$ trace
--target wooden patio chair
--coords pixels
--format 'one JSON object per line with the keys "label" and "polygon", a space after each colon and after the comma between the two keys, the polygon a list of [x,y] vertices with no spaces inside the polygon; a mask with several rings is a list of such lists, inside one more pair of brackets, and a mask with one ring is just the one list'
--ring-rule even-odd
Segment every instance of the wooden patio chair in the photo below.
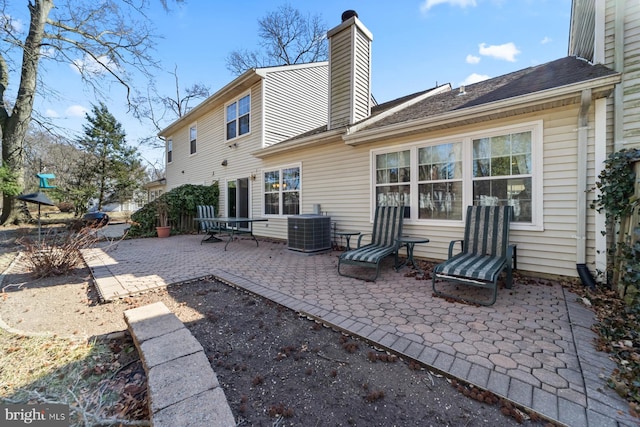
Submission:
{"label": "wooden patio chair", "polygon": [[[358,248],[345,252],[339,257],[338,273],[343,276],[351,277],[369,281],[375,281],[379,275],[380,265],[381,261],[388,256],[394,254],[397,262],[399,244],[396,239],[402,235],[402,230],[405,206],[378,206],[375,213],[372,233],[362,234],[358,239]],[[376,268],[375,275],[372,279],[354,274],[343,273],[341,269],[345,265],[363,267]],[[369,234],[371,235],[371,243],[361,246],[362,237]]]}
{"label": "wooden patio chair", "polygon": [[[449,247],[448,260],[435,266],[433,272],[433,290],[436,295],[486,305],[493,305],[497,298],[497,281],[502,271],[506,270],[506,288],[512,288],[512,265],[514,246],[508,244],[510,223],[512,215],[512,206],[469,206],[467,209],[464,239],[451,241]],[[449,282],[455,282],[492,290],[492,297],[487,301],[479,301],[445,293],[436,288],[437,278]],[[457,242],[461,242],[461,252],[453,256],[454,247]]]}

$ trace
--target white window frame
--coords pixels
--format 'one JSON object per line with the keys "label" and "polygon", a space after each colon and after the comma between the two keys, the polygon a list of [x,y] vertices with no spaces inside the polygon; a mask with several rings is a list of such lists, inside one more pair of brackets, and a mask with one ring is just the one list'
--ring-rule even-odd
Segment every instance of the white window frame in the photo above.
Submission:
{"label": "white window frame", "polygon": [[[260,192],[261,194],[261,207],[262,215],[266,217],[287,217],[295,214],[283,214],[284,203],[284,199],[283,195],[288,191],[284,189],[283,182],[283,171],[288,169],[297,168],[299,172],[299,180],[297,189],[299,202],[298,214],[302,213],[303,194],[302,190],[303,186],[302,179],[302,166],[300,162],[295,164],[291,164],[270,168],[266,168],[261,171],[261,177],[262,184]],[[264,178],[266,173],[273,172],[277,172],[279,173],[278,178],[279,176],[278,188],[277,192],[279,195],[279,205],[277,214],[266,214],[265,195],[268,194],[265,190],[265,183]]]}
{"label": "white window frame", "polygon": [[169,164],[173,162],[173,140],[172,138],[168,138],[167,141],[167,147],[166,154],[167,164]]}
{"label": "white window frame", "polygon": [[[225,141],[233,141],[239,138],[244,137],[251,134],[252,130],[251,122],[252,112],[252,103],[251,90],[234,99],[233,101],[229,102],[224,105],[224,116],[225,120],[224,129],[224,133]],[[239,101],[248,96],[249,98],[249,112],[241,116],[248,115],[249,119],[249,128],[248,132],[239,135],[240,127],[240,119],[241,117],[239,113]],[[227,114],[228,107],[233,104],[235,104],[236,113],[236,117],[232,119],[236,124],[236,135],[230,138],[228,135],[228,124],[232,121],[228,119]]]}
{"label": "white window frame", "polygon": [[[514,222],[510,225],[512,230],[544,231],[543,168],[543,134],[544,128],[542,119],[514,125],[507,125],[484,130],[419,141],[376,149],[370,150],[370,196],[371,212],[375,212],[376,202],[376,155],[410,150],[410,168],[411,172],[410,187],[410,200],[411,212],[406,222],[418,225],[441,226],[464,226],[465,207],[473,204],[473,154],[472,145],[474,139],[485,138],[523,132],[531,132],[531,193],[532,205],[531,210],[532,218],[531,222]],[[461,220],[418,219],[419,200],[418,183],[418,148],[452,142],[462,142],[463,193],[462,197],[463,215]]]}
{"label": "white window frame", "polygon": [[193,123],[189,128],[189,144],[190,148],[189,149],[190,155],[194,155],[197,154],[197,123]]}

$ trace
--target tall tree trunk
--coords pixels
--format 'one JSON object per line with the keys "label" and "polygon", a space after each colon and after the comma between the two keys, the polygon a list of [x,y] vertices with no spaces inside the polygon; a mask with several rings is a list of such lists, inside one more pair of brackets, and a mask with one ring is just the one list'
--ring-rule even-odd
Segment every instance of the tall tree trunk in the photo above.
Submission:
{"label": "tall tree trunk", "polygon": [[[24,156],[23,145],[25,136],[27,132],[32,113],[37,81],[37,74],[40,57],[40,49],[44,34],[45,26],[50,12],[53,6],[53,0],[36,0],[29,3],[30,21],[29,31],[23,49],[23,56],[20,80],[17,98],[10,115],[6,110],[0,112],[0,125],[2,129],[2,164],[16,174],[19,187],[24,188]],[[5,224],[9,222],[14,222],[17,218],[17,214],[14,208],[15,200],[12,196],[3,195],[3,208],[0,217],[0,223]],[[4,95],[5,85],[1,89]]]}

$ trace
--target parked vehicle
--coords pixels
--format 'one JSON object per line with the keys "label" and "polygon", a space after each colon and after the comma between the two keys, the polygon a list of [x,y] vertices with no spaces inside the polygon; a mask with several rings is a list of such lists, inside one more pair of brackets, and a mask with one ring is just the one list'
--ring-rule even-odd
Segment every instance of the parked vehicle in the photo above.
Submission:
{"label": "parked vehicle", "polygon": [[98,228],[105,226],[109,223],[110,219],[107,213],[103,212],[89,212],[84,215],[82,219],[85,226],[89,226]]}

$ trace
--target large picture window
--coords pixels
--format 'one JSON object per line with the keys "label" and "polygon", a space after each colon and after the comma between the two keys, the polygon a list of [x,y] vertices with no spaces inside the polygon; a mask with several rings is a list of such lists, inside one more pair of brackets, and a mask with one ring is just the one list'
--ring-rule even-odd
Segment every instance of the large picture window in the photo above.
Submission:
{"label": "large picture window", "polygon": [[372,151],[372,179],[374,183],[373,205],[396,205],[401,203],[410,208],[406,212],[407,218],[418,221],[462,221],[465,207],[469,205],[494,206],[512,206],[514,214],[513,223],[537,229],[542,225],[541,200],[535,200],[541,194],[540,181],[535,179],[542,171],[541,152],[535,148],[542,145],[542,121],[520,125],[433,141],[425,141],[385,150]]}
{"label": "large picture window", "polygon": [[300,167],[290,167],[276,170],[264,171],[264,215],[296,215],[300,213]]}
{"label": "large picture window", "polygon": [[226,140],[232,139],[250,132],[250,112],[251,106],[250,95],[247,95],[226,106]]}

